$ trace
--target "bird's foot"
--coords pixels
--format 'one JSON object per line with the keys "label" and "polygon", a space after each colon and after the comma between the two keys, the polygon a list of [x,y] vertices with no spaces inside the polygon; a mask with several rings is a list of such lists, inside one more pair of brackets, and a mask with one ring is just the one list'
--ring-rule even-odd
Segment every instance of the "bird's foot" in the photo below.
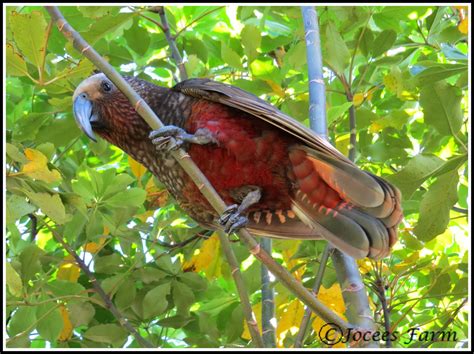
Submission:
{"label": "bird's foot", "polygon": [[202,145],[210,143],[217,143],[217,141],[209,130],[204,128],[197,129],[194,134],[190,134],[180,127],[169,125],[153,131],[149,135],[149,137],[158,150],[162,150],[169,151],[176,150],[186,143],[192,143]]}
{"label": "bird's foot", "polygon": [[256,204],[260,200],[261,196],[261,189],[256,186],[256,189],[248,193],[243,199],[240,205],[234,204],[227,207],[218,220],[218,223],[223,227],[225,232],[229,234],[238,230],[246,225],[249,221],[247,217],[243,215],[251,205]]}

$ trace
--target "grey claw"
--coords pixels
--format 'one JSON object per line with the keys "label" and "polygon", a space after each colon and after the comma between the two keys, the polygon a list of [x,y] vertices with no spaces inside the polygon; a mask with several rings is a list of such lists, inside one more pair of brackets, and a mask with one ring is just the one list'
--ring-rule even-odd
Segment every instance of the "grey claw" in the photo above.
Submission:
{"label": "grey claw", "polygon": [[233,215],[226,225],[225,232],[229,234],[232,233],[245,226],[248,222],[249,221],[247,217],[239,215]]}
{"label": "grey claw", "polygon": [[225,226],[229,220],[232,216],[232,215],[236,213],[238,209],[238,205],[237,204],[233,204],[233,205],[228,206],[220,216],[218,221],[220,225]]}
{"label": "grey claw", "polygon": [[229,234],[236,231],[244,226],[248,223],[248,218],[240,214],[239,205],[235,204],[227,207],[225,211],[223,212],[218,220],[219,224],[224,227],[224,231]]}
{"label": "grey claw", "polygon": [[149,137],[154,145],[155,145],[157,150],[163,150],[170,151],[179,149],[183,145],[184,141],[181,137],[186,135],[186,132],[181,128],[173,126],[165,126],[161,128],[150,132]]}

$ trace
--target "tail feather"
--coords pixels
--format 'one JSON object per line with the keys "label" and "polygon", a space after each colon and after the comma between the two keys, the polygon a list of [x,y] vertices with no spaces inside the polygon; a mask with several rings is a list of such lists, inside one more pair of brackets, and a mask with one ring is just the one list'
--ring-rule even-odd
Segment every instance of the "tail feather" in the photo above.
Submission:
{"label": "tail feather", "polygon": [[335,246],[355,258],[370,257],[376,259],[385,257],[390,253],[390,249],[397,240],[397,228],[403,216],[400,203],[401,197],[398,189],[379,177],[361,170],[356,166],[345,161],[326,156],[308,147],[297,145],[290,150],[290,159],[297,184],[292,202],[294,211],[302,221],[314,229]]}

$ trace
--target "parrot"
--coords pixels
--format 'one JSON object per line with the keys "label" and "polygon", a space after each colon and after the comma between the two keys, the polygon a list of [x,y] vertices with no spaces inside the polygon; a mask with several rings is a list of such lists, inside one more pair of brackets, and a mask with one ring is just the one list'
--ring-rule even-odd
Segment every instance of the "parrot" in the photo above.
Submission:
{"label": "parrot", "polygon": [[[87,78],[77,86],[72,97],[74,117],[81,130],[94,142],[99,136],[119,148],[146,167],[167,189],[182,209],[201,226],[210,230],[222,230],[230,234],[245,226],[252,235],[283,239],[304,240],[326,240],[334,247],[356,259],[368,257],[377,260],[388,256],[398,239],[398,226],[403,218],[400,190],[379,176],[362,170],[329,143],[326,139],[264,100],[235,86],[204,78],[194,78],[181,81],[171,88],[163,87],[133,76],[123,77],[164,123],[162,128],[153,130],[137,112],[126,97],[104,73],[97,73]],[[228,207],[220,216],[169,152],[182,147],[201,170]]]}

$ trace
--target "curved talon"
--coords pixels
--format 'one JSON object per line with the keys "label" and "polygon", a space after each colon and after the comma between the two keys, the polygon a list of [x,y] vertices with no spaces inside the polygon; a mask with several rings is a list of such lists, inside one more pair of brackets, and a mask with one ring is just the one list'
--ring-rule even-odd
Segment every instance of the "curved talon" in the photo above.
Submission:
{"label": "curved talon", "polygon": [[168,151],[175,150],[181,147],[184,142],[184,138],[187,134],[184,129],[174,126],[165,126],[161,128],[150,132],[149,137],[158,150],[164,150]]}
{"label": "curved talon", "polygon": [[219,224],[224,227],[224,231],[229,234],[236,231],[244,226],[249,222],[248,218],[240,214],[239,205],[234,204],[227,207],[218,220]]}
{"label": "curved talon", "polygon": [[223,226],[227,223],[231,216],[237,212],[239,206],[236,204],[234,204],[227,207],[226,208],[219,218],[218,222]]}
{"label": "curved talon", "polygon": [[216,139],[211,132],[204,128],[197,129],[194,134],[190,134],[180,127],[169,125],[153,131],[149,134],[149,138],[152,139],[152,143],[155,144],[157,149],[170,151],[178,149],[185,143],[192,143],[202,145],[210,143],[217,143]]}

